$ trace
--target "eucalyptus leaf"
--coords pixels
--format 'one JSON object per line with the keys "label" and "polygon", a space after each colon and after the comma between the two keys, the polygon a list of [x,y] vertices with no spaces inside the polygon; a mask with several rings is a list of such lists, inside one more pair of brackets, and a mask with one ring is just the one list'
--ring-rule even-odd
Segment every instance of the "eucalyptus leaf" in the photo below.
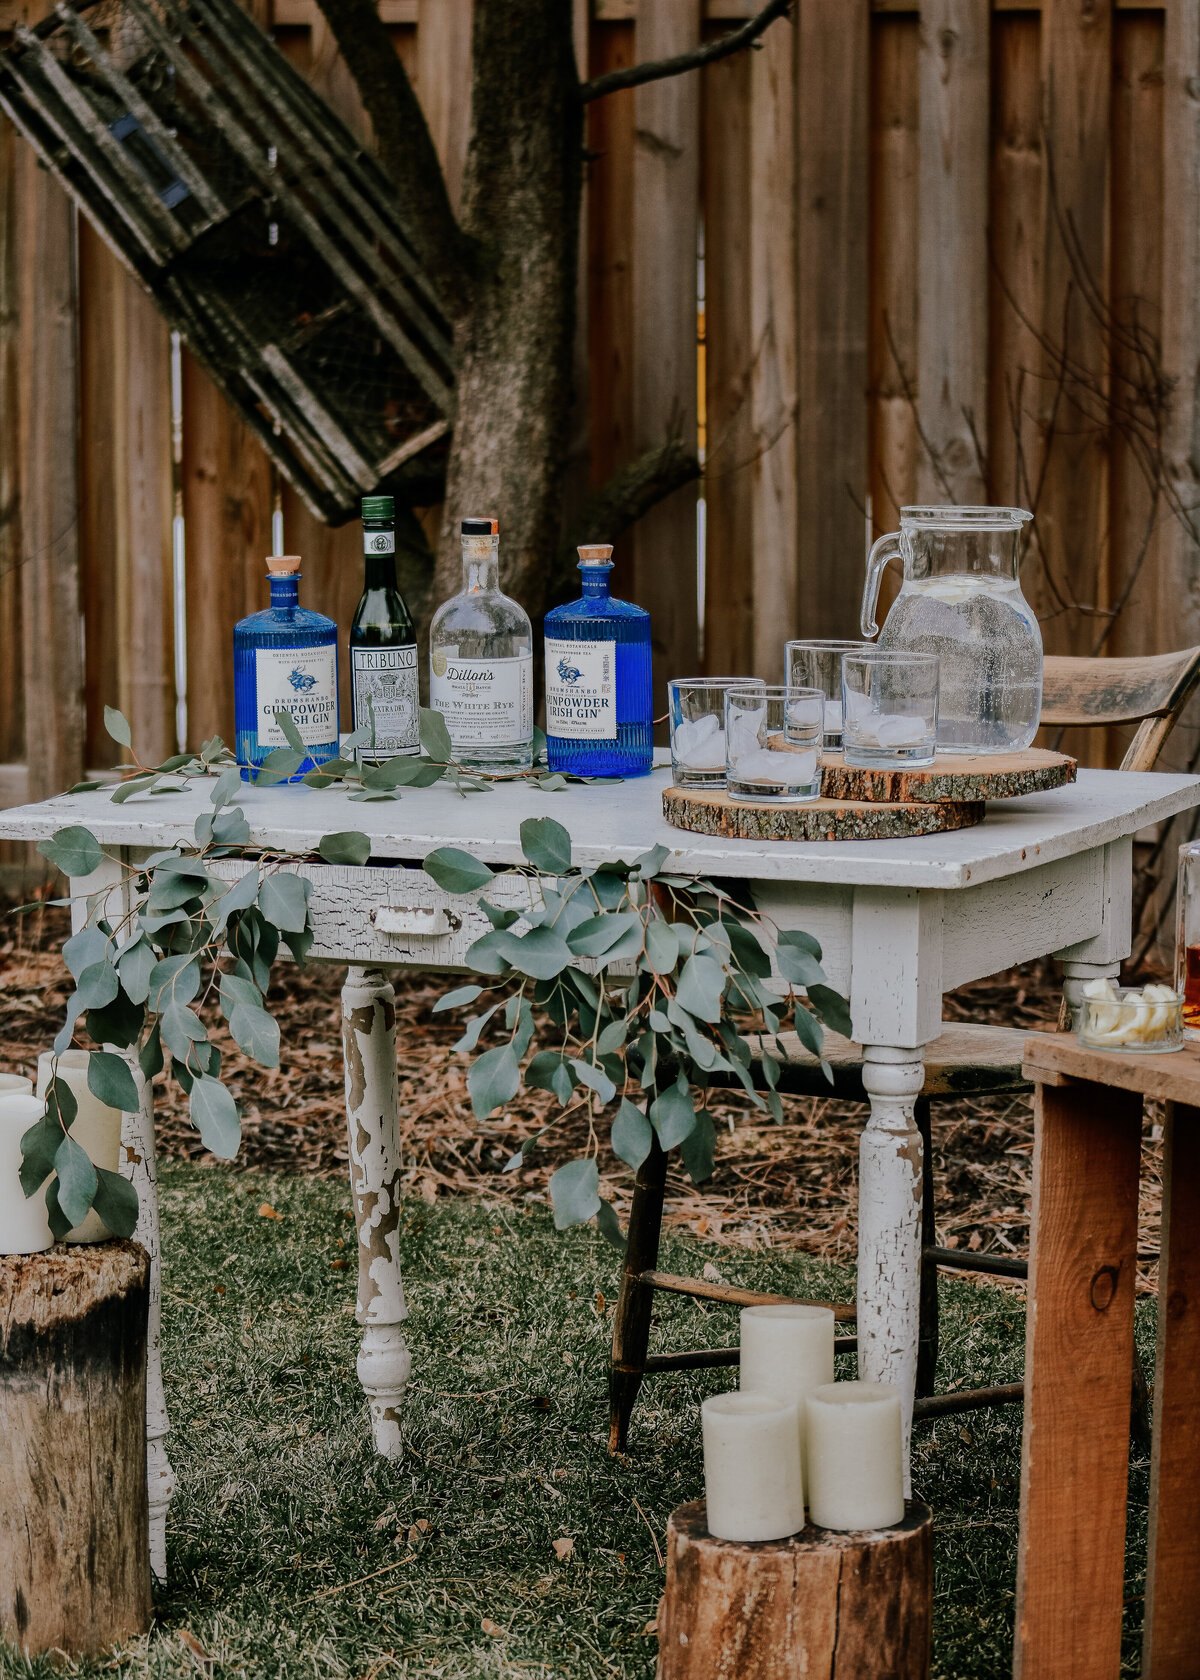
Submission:
{"label": "eucalyptus leaf", "polygon": [[259,887],[257,903],[264,917],[280,931],[301,932],[306,924],[311,883],[300,875],[286,871],[280,871],[266,876]]}
{"label": "eucalyptus leaf", "polygon": [[793,1014],[795,1030],[803,1046],[819,1059],[823,1054],[823,1040],[824,1036],[822,1027],[815,1015],[798,1003]]}
{"label": "eucalyptus leaf", "polygon": [[87,1078],[89,1091],[103,1103],[124,1113],[137,1113],[139,1106],[139,1091],[128,1064],[122,1057],[110,1052],[95,1050],[89,1056]]}
{"label": "eucalyptus leaf", "polygon": [[69,1134],[62,1138],[54,1158],[59,1206],[73,1227],[81,1224],[90,1208],[97,1189],[97,1179],[94,1166],[86,1151]]}
{"label": "eucalyptus leaf", "polygon": [[456,989],[442,996],[433,1006],[433,1014],[465,1006],[475,1001],[482,993],[482,988],[477,985],[468,985]]}
{"label": "eucalyptus leaf", "polygon": [[853,1029],[847,1001],[842,996],[827,985],[808,986],[807,993],[810,1003],[824,1024],[835,1032],[848,1039],[853,1039]]}
{"label": "eucalyptus leaf", "polygon": [[118,993],[119,983],[117,971],[109,962],[99,961],[86,968],[79,977],[77,996],[85,1009],[100,1009],[113,1002]]}
{"label": "eucalyptus leaf", "polygon": [[600,1198],[600,1202],[596,1217],[598,1229],[604,1237],[619,1253],[624,1254],[628,1246],[628,1239],[621,1230],[619,1219],[613,1206],[604,1198]]}
{"label": "eucalyptus leaf", "polygon": [[193,954],[168,955],[156,963],[150,975],[147,1000],[154,1013],[161,1014],[171,1004],[189,1004],[199,992],[201,978],[199,964]]}
{"label": "eucalyptus leaf", "polygon": [[424,859],[423,868],[440,887],[454,894],[461,894],[477,890],[491,882],[493,875],[491,868],[468,852],[455,847],[442,847],[430,852]]}
{"label": "eucalyptus leaf", "polygon": [[519,919],[519,913],[512,909],[503,909],[493,905],[481,897],[476,902],[479,909],[483,911],[494,928],[503,930],[508,928]]}
{"label": "eucalyptus leaf", "polygon": [[108,957],[110,938],[100,928],[93,926],[84,926],[64,943],[62,950],[63,958],[72,976],[78,981],[85,970],[95,964],[104,963]]}
{"label": "eucalyptus leaf", "polygon": [[219,1159],[232,1159],[236,1154],[240,1143],[241,1129],[237,1108],[229,1091],[215,1078],[205,1075],[194,1079],[189,1098],[190,1115],[206,1148]]}
{"label": "eucalyptus leaf", "polygon": [[105,705],[103,713],[105,731],[113,741],[128,748],[132,746],[132,736],[130,723],[118,709]]}
{"label": "eucalyptus leaf", "polygon": [[779,942],[776,951],[776,960],[780,974],[792,984],[808,987],[824,984],[826,976],[820,964],[807,952],[793,946]]}
{"label": "eucalyptus leaf", "polygon": [[121,783],[112,794],[112,803],[122,804],[141,792],[152,791],[160,779],[156,773],[133,777]]}
{"label": "eucalyptus leaf", "polygon": [[186,1058],[192,1044],[207,1039],[206,1030],[194,1012],[181,1003],[171,1002],[160,1017],[160,1029],[163,1042],[173,1055],[182,1060]]}
{"label": "eucalyptus leaf", "polygon": [[279,1065],[280,1030],[277,1022],[266,1010],[256,1005],[240,1003],[231,1012],[228,1023],[230,1034],[243,1052],[264,1067],[273,1068]]}
{"label": "eucalyptus leaf", "polygon": [[240,766],[232,766],[222,771],[215,781],[210,796],[210,802],[215,812],[219,810],[238,794],[243,784]]}
{"label": "eucalyptus leaf", "polygon": [[627,1015],[621,1015],[608,1024],[600,1033],[597,1040],[597,1049],[601,1055],[606,1055],[618,1050],[625,1044],[628,1035],[629,1023]]}
{"label": "eucalyptus leaf", "polygon": [[711,1177],[713,1171],[716,1140],[716,1132],[712,1116],[706,1108],[697,1112],[693,1128],[681,1143],[681,1154],[684,1165],[693,1183],[699,1184]]}
{"label": "eucalyptus leaf", "polygon": [[685,1078],[681,1075],[678,1080],[659,1095],[650,1106],[650,1117],[658,1136],[661,1147],[666,1151],[682,1142],[690,1133],[695,1123],[695,1108],[690,1088]]}
{"label": "eucalyptus leaf", "polygon": [[642,923],[641,914],[635,910],[621,913],[602,912],[579,923],[566,935],[566,942],[572,954],[588,957],[597,957],[604,954],[630,931],[641,931]]}
{"label": "eucalyptus leaf", "polygon": [[595,1160],[590,1158],[571,1161],[558,1168],[548,1182],[553,1207],[555,1227],[560,1230],[585,1222],[596,1215],[600,1208],[598,1167]]}
{"label": "eucalyptus leaf", "polygon": [[146,1040],[138,1052],[139,1065],[145,1078],[150,1081],[162,1070],[164,1062],[159,1024],[156,1022]]}
{"label": "eucalyptus leaf", "polygon": [[364,770],[362,780],[365,788],[375,791],[389,790],[399,786],[425,787],[433,785],[445,775],[447,766],[431,759],[405,755],[398,755]]}
{"label": "eucalyptus leaf", "polygon": [[242,810],[236,807],[226,807],[214,815],[212,822],[212,838],[219,846],[241,846],[247,844],[252,836],[250,826]]}
{"label": "eucalyptus leaf", "polygon": [[468,1090],[476,1118],[482,1121],[514,1097],[520,1085],[520,1069],[518,1059],[511,1043],[484,1052],[474,1061],[468,1073]]}
{"label": "eucalyptus leaf", "polygon": [[605,1073],[581,1058],[571,1058],[571,1064],[579,1081],[591,1090],[599,1097],[602,1106],[608,1105],[615,1094],[615,1086]]}
{"label": "eucalyptus leaf", "polygon": [[257,866],[251,866],[241,877],[230,885],[227,890],[208,907],[207,914],[216,932],[220,933],[225,929],[230,916],[239,911],[247,909],[254,903],[259,887],[259,874]]}
{"label": "eucalyptus leaf", "polygon": [[359,831],[338,831],[324,835],[318,843],[318,853],[327,863],[360,866],[366,865],[371,853],[371,842],[367,835]]}
{"label": "eucalyptus leaf", "polygon": [[223,972],[220,979],[220,998],[223,1010],[227,1017],[239,1006],[258,1008],[262,1006],[262,993],[253,981],[235,972]]}
{"label": "eucalyptus leaf", "polygon": [[570,1100],[575,1086],[574,1063],[558,1051],[541,1051],[532,1058],[525,1071],[525,1086],[530,1089],[544,1089],[550,1091],[564,1108]]}
{"label": "eucalyptus leaf", "polygon": [[277,708],[274,712],[274,719],[292,750],[300,755],[302,760],[309,755],[306,745],[290,712],[283,708]]}
{"label": "eucalyptus leaf", "polygon": [[103,860],[103,854],[98,842],[89,830],[81,826],[70,826],[57,831],[52,838],[40,842],[37,848],[40,854],[69,877],[87,876],[97,869]]}
{"label": "eucalyptus leaf", "polygon": [[147,909],[151,915],[178,909],[203,896],[207,882],[207,877],[203,880],[198,879],[192,874],[159,869],[154,873],[147,901]]}
{"label": "eucalyptus leaf", "polygon": [[419,736],[422,749],[429,758],[443,764],[452,762],[454,754],[448,727],[442,714],[436,710],[420,708]]}
{"label": "eucalyptus leaf", "polygon": [[758,978],[768,978],[771,968],[770,959],[753,933],[737,922],[726,920],[723,924],[723,930],[729,941],[733,956],[739,967],[747,973]]}
{"label": "eucalyptus leaf", "polygon": [[129,1048],[137,1042],[143,1026],[145,1014],[144,1006],[131,1000],[121,989],[109,1004],[102,1008],[88,1010],[85,1024],[89,1035],[95,1043],[111,1042],[122,1048]]}
{"label": "eucalyptus leaf", "polygon": [[144,935],[140,935],[119,953],[118,964],[121,986],[132,1002],[144,1004],[148,998],[150,976],[158,960],[152,945]]}
{"label": "eucalyptus leaf", "polygon": [[54,1170],[55,1156],[64,1136],[62,1126],[54,1116],[47,1113],[35,1122],[21,1137],[22,1160],[19,1175],[22,1190],[27,1198],[35,1194]]}
{"label": "eucalyptus leaf", "polygon": [[636,1171],[649,1154],[653,1137],[652,1128],[644,1113],[628,1100],[623,1098],[611,1128],[611,1141],[614,1152],[629,1166]]}
{"label": "eucalyptus leaf", "polygon": [[471,947],[471,952],[484,941],[488,942],[488,949],[518,972],[535,979],[546,980],[551,979],[570,964],[571,953],[567,945],[554,929],[546,927],[535,927],[522,936],[508,931],[498,931],[485,935]]}
{"label": "eucalyptus leaf", "polygon": [[137,1192],[133,1185],[118,1173],[96,1167],[97,1186],[92,1205],[98,1217],[114,1236],[127,1239],[132,1237],[136,1229],[139,1207]]}
{"label": "eucalyptus leaf", "polygon": [[693,956],[685,963],[680,975],[676,993],[679,1004],[699,1019],[712,1024],[720,1022],[722,1011],[722,998],[725,982],[725,972],[718,963],[706,956]]}
{"label": "eucalyptus leaf", "polygon": [[804,931],[788,929],[780,932],[777,937],[777,945],[802,952],[817,961],[821,961],[822,949],[817,940]]}
{"label": "eucalyptus leaf", "polygon": [[668,848],[659,843],[635,859],[633,867],[638,871],[643,880],[648,880],[657,874],[670,854]]}
{"label": "eucalyptus leaf", "polygon": [[520,826],[520,840],[523,854],[529,863],[544,873],[559,876],[566,874],[571,867],[571,839],[567,830],[551,817],[525,819]]}
{"label": "eucalyptus leaf", "polygon": [[678,944],[670,926],[661,920],[651,920],[646,928],[645,941],[646,958],[655,974],[666,975],[672,973],[678,960]]}

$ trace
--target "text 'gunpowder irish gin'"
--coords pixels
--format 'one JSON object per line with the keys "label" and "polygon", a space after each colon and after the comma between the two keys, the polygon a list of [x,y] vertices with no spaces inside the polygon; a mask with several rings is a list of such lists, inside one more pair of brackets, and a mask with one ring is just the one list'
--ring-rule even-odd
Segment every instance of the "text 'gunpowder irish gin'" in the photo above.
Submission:
{"label": "text 'gunpowder irish gin'", "polygon": [[578,549],[583,591],[582,598],[554,609],[545,616],[546,704],[547,754],[550,769],[587,776],[625,777],[649,773],[653,760],[650,616],[643,608],[610,597],[611,545],[584,545]]}
{"label": "text 'gunpowder irish gin'", "polygon": [[464,586],[438,609],[430,626],[430,705],[445,718],[456,761],[469,768],[497,771],[528,769],[533,761],[532,626],[523,608],[499,589],[498,521],[468,517],[461,525]]}
{"label": "text 'gunpowder irish gin'", "polygon": [[412,618],[396,579],[395,505],[392,496],[367,496],[362,501],[365,585],[349,633],[352,727],[356,731],[374,722],[374,743],[358,750],[360,758],[370,762],[419,753],[419,699],[416,638]]}
{"label": "text 'gunpowder irish gin'", "polygon": [[338,756],[337,628],[333,619],[298,605],[299,556],[273,556],[267,559],[271,606],[240,621],[234,628],[234,663],[236,755],[245,781],[271,750],[290,745],[274,714],[281,710],[289,713],[309,755],[287,780],[298,781],[311,769]]}

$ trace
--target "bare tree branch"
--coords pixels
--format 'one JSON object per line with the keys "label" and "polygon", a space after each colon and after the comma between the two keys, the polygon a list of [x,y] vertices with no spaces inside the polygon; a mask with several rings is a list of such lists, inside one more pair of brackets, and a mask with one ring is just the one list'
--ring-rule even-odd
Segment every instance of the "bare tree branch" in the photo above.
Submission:
{"label": "bare tree branch", "polygon": [[577,560],[576,547],[584,542],[614,541],[653,507],[680,488],[701,477],[701,465],[695,452],[678,435],[647,451],[617,472],[584,504],[563,547],[550,582],[548,598],[551,602],[562,598],[564,588],[570,589]]}
{"label": "bare tree branch", "polygon": [[792,0],[771,0],[759,13],[742,26],[707,44],[669,59],[648,62],[612,71],[581,84],[580,99],[585,103],[620,90],[675,76],[717,61],[752,45],[773,21],[789,13]]}
{"label": "bare tree branch", "polygon": [[419,102],[373,0],[318,0],[373,125],[380,160],[395,188],[397,209],[426,275],[449,318],[461,317],[469,301],[474,246],[457,223],[448,197],[443,172]]}

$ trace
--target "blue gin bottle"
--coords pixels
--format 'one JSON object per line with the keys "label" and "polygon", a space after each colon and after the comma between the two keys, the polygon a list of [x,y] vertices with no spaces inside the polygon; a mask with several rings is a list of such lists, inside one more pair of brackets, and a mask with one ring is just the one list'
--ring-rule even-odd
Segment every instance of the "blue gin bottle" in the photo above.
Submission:
{"label": "blue gin bottle", "polygon": [[236,757],[246,781],[272,749],[290,745],[274,716],[279,709],[289,712],[309,755],[288,780],[299,781],[308,771],[337,756],[339,744],[337,684],[337,626],[330,617],[298,606],[299,556],[271,556],[267,561],[271,606],[240,621],[234,628],[234,668]]}
{"label": "blue gin bottle", "polygon": [[583,591],[581,598],[545,614],[546,726],[549,769],[594,777],[632,777],[651,771],[653,754],[650,616],[643,608],[610,597],[611,545],[585,545],[578,549]]}

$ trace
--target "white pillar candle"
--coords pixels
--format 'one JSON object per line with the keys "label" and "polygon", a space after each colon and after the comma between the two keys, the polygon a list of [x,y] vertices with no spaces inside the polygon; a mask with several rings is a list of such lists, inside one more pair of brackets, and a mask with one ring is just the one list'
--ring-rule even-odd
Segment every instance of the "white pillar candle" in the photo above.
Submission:
{"label": "white pillar candle", "polygon": [[796,1403],[801,1445],[802,1468],[807,1486],[804,1440],[805,1430],[804,1396],[811,1390],[834,1382],[834,1354],[835,1322],[833,1309],[792,1304],[766,1304],[743,1308],[740,1315],[740,1387],[743,1392],[773,1395],[782,1400]]}
{"label": "white pillar candle", "polygon": [[0,1094],[0,1254],[28,1254],[42,1252],[50,1248],[53,1241],[43,1188],[27,1198],[20,1181],[22,1135],[45,1113],[45,1104],[27,1092]]}
{"label": "white pillar candle", "polygon": [[0,1073],[0,1096],[7,1095],[31,1095],[33,1091],[32,1082],[26,1077],[18,1074]]}
{"label": "white pillar candle", "polygon": [[[43,1052],[38,1061],[37,1095],[44,1100],[54,1073],[70,1089],[76,1099],[77,1113],[69,1134],[86,1152],[95,1166],[114,1172],[119,1170],[122,1112],[101,1102],[88,1088],[87,1079],[90,1052],[69,1048],[56,1058],[53,1052]],[[69,1243],[94,1243],[107,1240],[112,1234],[93,1210],[89,1210],[82,1223],[68,1232],[65,1240]]]}
{"label": "white pillar candle", "polygon": [[708,1397],[701,1405],[708,1529],[715,1537],[734,1541],[757,1542],[785,1538],[804,1527],[804,1503],[796,1403],[784,1403],[771,1395],[733,1392]]}
{"label": "white pillar candle", "polygon": [[886,1528],[903,1520],[904,1512],[900,1395],[894,1384],[852,1381],[827,1385],[809,1392],[804,1399],[809,1476],[808,1503],[811,1523],[838,1531]]}

